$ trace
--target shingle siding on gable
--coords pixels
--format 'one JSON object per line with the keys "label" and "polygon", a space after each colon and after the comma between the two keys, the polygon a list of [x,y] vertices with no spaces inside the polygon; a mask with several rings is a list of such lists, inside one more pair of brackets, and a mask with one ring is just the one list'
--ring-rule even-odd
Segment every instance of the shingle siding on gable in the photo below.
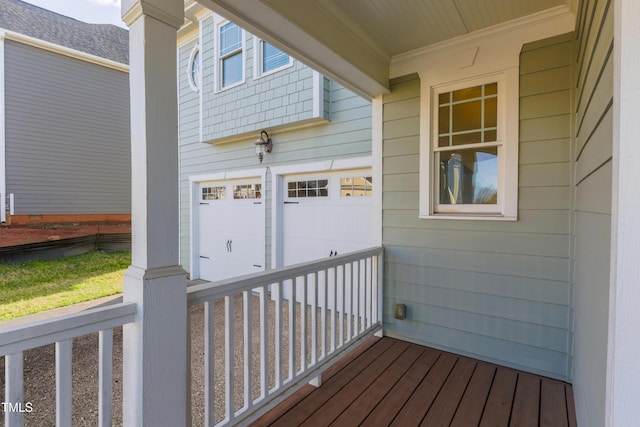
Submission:
{"label": "shingle siding on gable", "polygon": [[201,54],[203,59],[203,140],[213,141],[263,129],[289,125],[309,120],[326,118],[326,108],[320,108],[319,117],[314,117],[314,94],[313,71],[294,59],[292,66],[270,74],[258,77],[254,76],[254,36],[244,32],[244,84],[217,91],[216,60],[215,56],[216,46],[216,25],[212,16],[202,20]]}
{"label": "shingle siding on gable", "polygon": [[130,155],[129,83],[128,74],[11,41],[5,39],[5,121],[7,192],[14,193],[16,214],[59,214],[130,213],[130,178],[131,174]]}

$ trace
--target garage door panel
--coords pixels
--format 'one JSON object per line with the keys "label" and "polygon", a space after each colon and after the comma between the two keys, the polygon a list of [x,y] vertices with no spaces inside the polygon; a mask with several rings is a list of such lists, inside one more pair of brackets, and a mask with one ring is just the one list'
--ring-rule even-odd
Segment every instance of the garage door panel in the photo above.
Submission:
{"label": "garage door panel", "polygon": [[198,228],[199,236],[199,244],[200,278],[206,280],[219,280],[264,270],[265,252],[265,211],[262,202],[262,185],[259,179],[244,179],[242,180],[208,182],[200,184],[200,190],[203,198],[210,198],[201,202]]}
{"label": "garage door panel", "polygon": [[372,225],[373,211],[371,170],[355,170],[337,172],[299,175],[286,177],[283,184],[284,202],[282,206],[282,264],[287,265],[323,258],[336,251],[340,254],[369,247],[372,241]]}

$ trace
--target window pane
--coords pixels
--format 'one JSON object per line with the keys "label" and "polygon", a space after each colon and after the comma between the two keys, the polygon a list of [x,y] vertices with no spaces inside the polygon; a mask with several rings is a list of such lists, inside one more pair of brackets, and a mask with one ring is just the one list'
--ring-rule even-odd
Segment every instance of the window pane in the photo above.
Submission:
{"label": "window pane", "polygon": [[441,147],[450,146],[450,137],[448,136],[442,136],[438,138],[438,146]]}
{"label": "window pane", "polygon": [[486,147],[486,148],[458,150],[437,153],[439,163],[440,193],[440,204],[452,205],[457,204],[497,204],[498,174],[498,147]]}
{"label": "window pane", "polygon": [[478,143],[482,142],[481,139],[481,132],[481,131],[454,135],[452,137],[451,145],[455,146],[458,145],[470,144],[474,143]]}
{"label": "window pane", "polygon": [[232,23],[227,23],[220,28],[220,55],[223,56],[235,50],[240,49],[242,45],[241,36],[241,29],[236,25]]}
{"label": "window pane", "polygon": [[349,177],[347,178],[341,178],[340,183],[340,193],[341,197],[362,196],[372,196],[372,177]]}
{"label": "window pane", "polygon": [[482,97],[482,86],[478,86],[474,87],[458,90],[453,92],[453,102]]}
{"label": "window pane", "polygon": [[242,53],[240,52],[225,59],[222,62],[222,86],[225,87],[232,84],[242,81]]}
{"label": "window pane", "polygon": [[302,181],[292,181],[287,183],[288,191],[288,197],[292,198],[299,197],[327,197],[328,195],[327,188],[328,180],[310,180],[308,181],[304,180]]}
{"label": "window pane", "polygon": [[492,97],[494,98],[489,98],[485,99],[485,120],[484,127],[486,128],[497,127],[497,97]]}
{"label": "window pane", "polygon": [[194,87],[199,88],[200,80],[200,52],[198,51],[194,54],[193,59],[191,65],[191,77],[192,83]]}
{"label": "window pane", "polygon": [[206,187],[202,188],[202,200],[222,200],[226,199],[226,186],[215,186],[213,187]]}
{"label": "window pane", "polygon": [[439,107],[439,126],[438,133],[441,135],[450,132],[450,108],[447,104],[447,106],[443,106]]}
{"label": "window pane", "polygon": [[245,185],[235,185],[233,191],[233,195],[234,199],[261,199],[261,184],[247,184]]}
{"label": "window pane", "polygon": [[489,84],[485,85],[485,96],[492,95],[496,95],[497,93],[497,83],[491,83],[493,84]]}
{"label": "window pane", "polygon": [[439,105],[440,105],[451,102],[450,101],[450,92],[446,92],[439,95]]}
{"label": "window pane", "polygon": [[263,72],[267,72],[284,66],[289,63],[289,56],[274,46],[266,42],[262,42],[263,52],[263,62],[262,64]]}
{"label": "window pane", "polygon": [[496,142],[497,140],[497,131],[495,130],[488,130],[490,131],[485,131],[484,138],[484,142]]}
{"label": "window pane", "polygon": [[474,101],[458,104],[453,106],[452,116],[453,126],[452,132],[456,132],[480,129],[481,127],[481,100]]}

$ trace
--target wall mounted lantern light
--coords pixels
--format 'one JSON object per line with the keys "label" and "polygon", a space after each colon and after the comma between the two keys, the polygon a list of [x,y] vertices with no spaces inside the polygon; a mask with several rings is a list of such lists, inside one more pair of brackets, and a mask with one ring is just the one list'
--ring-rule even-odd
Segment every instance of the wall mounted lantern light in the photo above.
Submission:
{"label": "wall mounted lantern light", "polygon": [[[273,144],[271,139],[266,131],[262,129],[259,139],[257,139],[255,143],[256,150],[256,154],[258,157],[261,164],[265,153],[271,153]],[[267,138],[263,138],[263,134],[265,137]]]}

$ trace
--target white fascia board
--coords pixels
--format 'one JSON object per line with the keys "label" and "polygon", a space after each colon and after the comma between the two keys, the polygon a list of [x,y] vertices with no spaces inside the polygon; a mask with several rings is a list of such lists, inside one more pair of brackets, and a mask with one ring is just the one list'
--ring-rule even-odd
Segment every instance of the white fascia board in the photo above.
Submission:
{"label": "white fascia board", "polygon": [[432,80],[443,82],[460,80],[468,71],[458,58],[459,55],[474,49],[478,49],[479,55],[473,66],[475,75],[479,75],[518,66],[519,54],[524,44],[570,32],[575,29],[575,16],[567,6],[559,6],[551,9],[467,34],[396,56],[392,59],[390,69],[390,79],[418,72],[422,75],[430,75]]}
{"label": "white fascia board", "polygon": [[11,31],[2,29],[1,30],[3,39],[7,39],[35,47],[66,56],[116,70],[128,73],[129,71],[129,65],[118,62],[80,51],[28,36]]}

